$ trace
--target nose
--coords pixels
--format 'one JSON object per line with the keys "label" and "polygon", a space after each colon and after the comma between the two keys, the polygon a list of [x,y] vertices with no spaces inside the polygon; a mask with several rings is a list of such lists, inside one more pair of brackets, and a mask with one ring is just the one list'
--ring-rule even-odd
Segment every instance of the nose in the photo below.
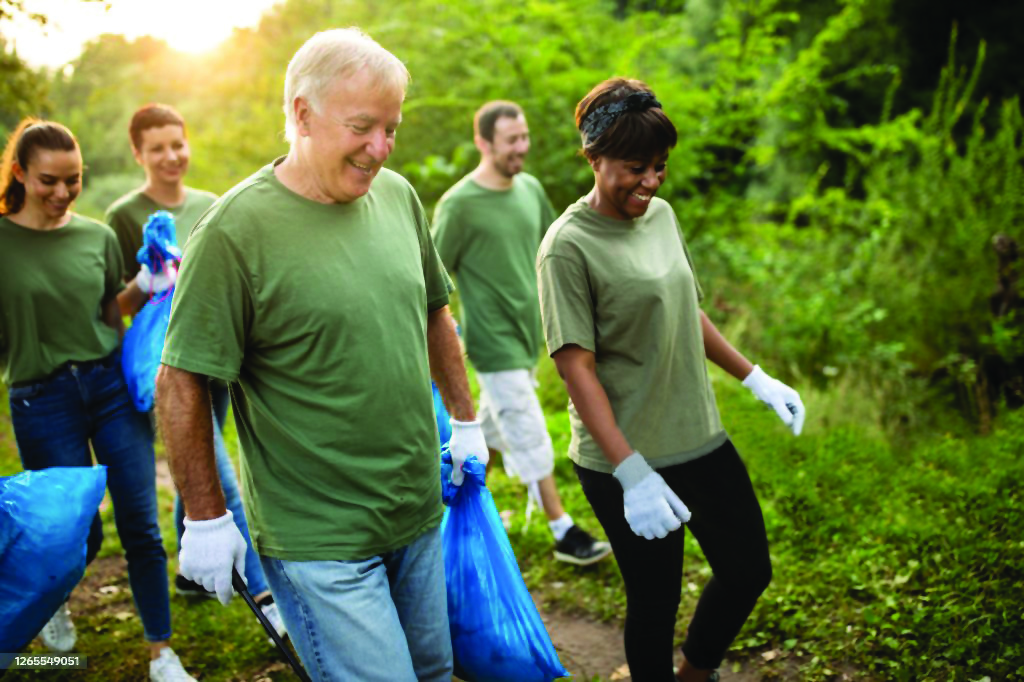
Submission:
{"label": "nose", "polygon": [[366,148],[367,153],[378,163],[383,163],[388,157],[393,146],[393,140],[383,128],[375,131],[368,142]]}
{"label": "nose", "polygon": [[658,188],[662,182],[662,175],[653,167],[649,167],[645,172],[642,181],[642,186],[647,189],[654,190],[658,189]]}
{"label": "nose", "polygon": [[179,157],[179,151],[171,147],[168,152],[168,157],[170,161],[177,161]]}
{"label": "nose", "polygon": [[56,198],[60,200],[67,199],[71,194],[70,189],[67,184],[62,182],[58,182],[55,186],[54,193]]}

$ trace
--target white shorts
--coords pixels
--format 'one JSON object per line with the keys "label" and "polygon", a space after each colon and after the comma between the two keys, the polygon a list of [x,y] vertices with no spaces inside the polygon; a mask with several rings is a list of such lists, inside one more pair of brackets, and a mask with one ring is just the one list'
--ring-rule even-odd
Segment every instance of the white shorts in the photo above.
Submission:
{"label": "white shorts", "polygon": [[553,474],[554,460],[553,446],[547,430],[545,418],[535,391],[536,383],[531,370],[518,369],[491,373],[478,373],[481,400],[479,414],[488,448],[502,452],[505,470],[511,476],[519,478],[523,483],[530,484],[544,479]]}

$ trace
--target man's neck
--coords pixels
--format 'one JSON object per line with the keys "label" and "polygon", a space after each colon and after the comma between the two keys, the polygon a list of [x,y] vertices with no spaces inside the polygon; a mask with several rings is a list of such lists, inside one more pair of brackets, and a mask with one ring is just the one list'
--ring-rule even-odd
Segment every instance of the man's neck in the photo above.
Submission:
{"label": "man's neck", "polygon": [[288,190],[305,198],[323,204],[333,204],[337,202],[314,181],[315,174],[310,171],[304,162],[301,155],[293,148],[284,160],[273,168],[274,175]]}
{"label": "man's neck", "polygon": [[478,184],[487,189],[498,191],[503,191],[511,188],[514,180],[514,178],[501,173],[494,168],[492,164],[484,159],[471,174],[472,179]]}
{"label": "man's neck", "polygon": [[148,180],[141,191],[158,204],[165,207],[177,207],[184,203],[186,196],[186,189],[183,182],[171,183],[161,183]]}

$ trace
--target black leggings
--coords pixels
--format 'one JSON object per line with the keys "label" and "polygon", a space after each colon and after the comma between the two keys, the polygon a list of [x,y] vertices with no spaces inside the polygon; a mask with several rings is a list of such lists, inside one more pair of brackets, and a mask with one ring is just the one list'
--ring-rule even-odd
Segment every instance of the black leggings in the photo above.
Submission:
{"label": "black leggings", "polygon": [[[698,602],[682,648],[687,660],[697,668],[716,668],[771,579],[772,572],[763,517],[745,466],[731,442],[727,441],[720,448],[696,460],[657,470],[692,512],[688,526],[704,552],[713,573]],[[673,645],[675,622],[681,598],[684,539],[682,528],[663,539],[647,540],[633,533],[625,519],[622,488],[614,476],[575,466],[576,472],[587,498],[610,541],[624,580],[627,599],[625,630],[625,654],[633,682],[667,682],[673,679]]]}

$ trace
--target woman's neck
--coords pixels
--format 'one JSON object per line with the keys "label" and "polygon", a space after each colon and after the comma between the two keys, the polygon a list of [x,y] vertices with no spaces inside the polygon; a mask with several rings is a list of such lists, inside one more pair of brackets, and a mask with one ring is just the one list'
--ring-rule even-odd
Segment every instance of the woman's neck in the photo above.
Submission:
{"label": "woman's neck", "polygon": [[61,216],[56,218],[46,214],[41,210],[26,204],[20,211],[4,216],[19,226],[40,231],[45,231],[54,230],[64,226],[69,222],[72,216],[71,212],[67,211]]}
{"label": "woman's neck", "polygon": [[176,207],[184,203],[186,196],[186,190],[183,182],[169,183],[159,183],[147,178],[146,184],[142,187],[142,192],[159,204],[166,207]]}

